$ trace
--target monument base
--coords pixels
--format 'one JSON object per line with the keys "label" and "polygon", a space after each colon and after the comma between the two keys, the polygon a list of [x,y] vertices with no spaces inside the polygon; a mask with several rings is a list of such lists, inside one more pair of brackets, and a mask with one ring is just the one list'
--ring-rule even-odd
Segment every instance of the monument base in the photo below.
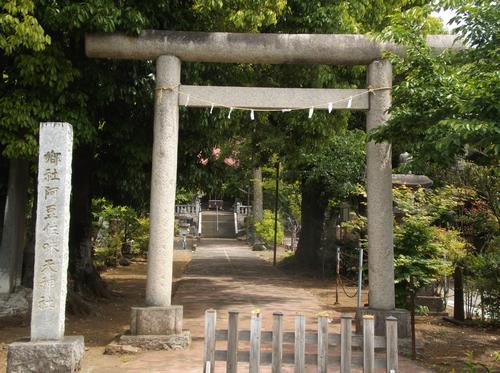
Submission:
{"label": "monument base", "polygon": [[121,335],[119,344],[128,345],[139,348],[143,350],[183,350],[189,347],[191,343],[191,336],[190,331],[186,330],[179,334],[163,335]]}
{"label": "monument base", "polygon": [[362,333],[363,329],[362,324],[363,324],[362,319],[364,315],[373,315],[375,320],[374,326],[375,330],[375,335],[385,335],[385,319],[390,316],[392,316],[396,318],[398,322],[398,338],[407,338],[411,336],[411,323],[410,312],[404,309],[384,310],[374,309],[366,307],[362,307],[360,308],[356,308],[356,333]]}
{"label": "monument base", "polygon": [[68,336],[58,341],[37,341],[15,342],[8,345],[7,373],[55,372],[62,373],[72,373],[80,370],[84,352],[84,340],[83,336]]}
{"label": "monument base", "polygon": [[177,305],[170,305],[172,306],[156,307],[132,307],[131,312],[131,322],[130,335],[165,335],[180,334],[184,331],[182,330],[183,312],[183,306]]}

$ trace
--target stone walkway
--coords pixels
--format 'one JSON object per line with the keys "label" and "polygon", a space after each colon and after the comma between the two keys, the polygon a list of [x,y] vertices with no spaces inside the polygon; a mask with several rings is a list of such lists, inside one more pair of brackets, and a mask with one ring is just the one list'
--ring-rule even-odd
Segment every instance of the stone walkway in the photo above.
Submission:
{"label": "stone walkway", "polygon": [[[253,253],[246,244],[233,240],[205,239],[198,248],[175,294],[173,304],[180,304],[184,306],[184,328],[191,330],[193,341],[190,349],[185,351],[169,351],[147,352],[136,355],[124,357],[120,363],[115,360],[103,367],[101,358],[98,366],[84,364],[84,372],[101,373],[142,373],[146,372],[167,373],[202,373],[202,367],[204,324],[204,310],[212,308],[217,310],[217,329],[227,328],[227,311],[232,310],[240,310],[240,329],[249,329],[249,320],[251,311],[257,308],[261,310],[263,321],[263,330],[271,330],[273,311],[280,311],[284,313],[284,330],[293,330],[294,316],[299,313],[306,315],[306,329],[315,330],[317,314],[327,308],[318,299]],[[328,331],[339,332],[339,315],[330,311],[332,322]],[[425,372],[425,370],[408,365],[408,361],[403,361],[400,372]],[[225,363],[216,363],[216,372],[225,372]],[[241,363],[240,371],[247,371],[248,367]],[[283,372],[292,372],[293,368],[285,368]],[[262,372],[270,372],[270,369],[263,368]],[[224,343],[217,347],[224,350]],[[310,367],[309,371],[313,372],[316,368]]]}

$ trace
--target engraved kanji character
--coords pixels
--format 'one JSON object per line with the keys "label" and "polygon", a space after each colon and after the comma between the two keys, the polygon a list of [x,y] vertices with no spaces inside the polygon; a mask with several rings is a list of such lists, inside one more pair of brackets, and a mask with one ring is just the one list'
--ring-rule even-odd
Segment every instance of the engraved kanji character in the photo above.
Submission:
{"label": "engraved kanji character", "polygon": [[41,273],[50,272],[56,273],[57,271],[57,269],[55,267],[56,264],[54,260],[49,258],[48,258],[44,260],[44,264],[41,267]]}
{"label": "engraved kanji character", "polygon": [[55,302],[53,297],[52,296],[44,295],[42,296],[41,296],[37,303],[38,305],[39,310],[51,310],[55,309]]}
{"label": "engraved kanji character", "polygon": [[49,168],[45,170],[43,175],[45,181],[55,181],[60,180],[57,169],[54,168],[52,169]]}
{"label": "engraved kanji character", "polygon": [[42,247],[45,253],[50,256],[54,255],[57,253],[59,253],[59,250],[58,245],[52,242],[47,242],[43,244]]}
{"label": "engraved kanji character", "polygon": [[38,286],[41,288],[46,289],[50,289],[55,287],[55,283],[56,283],[55,277],[51,274],[44,274],[40,280],[38,282]]}
{"label": "engraved kanji character", "polygon": [[51,204],[46,206],[46,214],[44,218],[45,219],[57,219],[57,207],[55,204]]}
{"label": "engraved kanji character", "polygon": [[51,164],[58,165],[61,160],[61,153],[57,152],[54,152],[54,150],[52,150],[44,154],[45,161]]}
{"label": "engraved kanji character", "polygon": [[59,228],[57,224],[52,222],[46,222],[48,223],[44,226],[42,230],[45,232],[47,232],[48,235],[53,235],[58,236],[59,234]]}
{"label": "engraved kanji character", "polygon": [[55,197],[56,196],[59,189],[59,187],[54,187],[46,186],[45,189],[45,199],[46,199],[51,196]]}

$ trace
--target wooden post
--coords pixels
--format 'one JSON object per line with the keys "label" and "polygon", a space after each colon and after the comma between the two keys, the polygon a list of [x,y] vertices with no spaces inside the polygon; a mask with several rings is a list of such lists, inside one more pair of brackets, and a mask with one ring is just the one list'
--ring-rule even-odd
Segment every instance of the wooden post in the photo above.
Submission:
{"label": "wooden post", "polygon": [[319,316],[318,319],[318,373],[327,373],[328,361],[328,316]]}
{"label": "wooden post", "polygon": [[235,311],[229,311],[228,332],[228,337],[227,358],[226,369],[227,373],[237,373],[237,367],[238,359],[237,361],[238,341],[238,322],[239,312]]}
{"label": "wooden post", "polygon": [[351,373],[351,357],[352,331],[352,316],[349,314],[342,314],[341,319],[341,373]]}
{"label": "wooden post", "polygon": [[363,373],[374,373],[374,315],[364,315],[363,318]]}
{"label": "wooden post", "polygon": [[249,371],[251,373],[259,373],[260,369],[260,353],[261,331],[261,324],[260,311],[252,311],[251,319],[250,342],[250,348]]}
{"label": "wooden post", "polygon": [[389,373],[398,372],[398,341],[397,320],[394,316],[390,316],[386,318],[386,336],[387,368],[387,372]]}
{"label": "wooden post", "polygon": [[283,348],[283,313],[279,312],[275,312],[273,315],[273,320],[272,343],[272,373],[281,373],[282,358]]}
{"label": "wooden post", "polygon": [[[205,373],[214,373],[215,365],[215,346],[216,338],[215,340],[216,324],[216,310],[210,309],[205,311],[205,342],[204,359]],[[211,363],[208,366],[207,362]],[[206,371],[208,367],[209,371]]]}
{"label": "wooden post", "polygon": [[304,373],[305,369],[305,315],[297,315],[295,319],[295,330],[294,361],[295,365],[294,369],[294,373]]}

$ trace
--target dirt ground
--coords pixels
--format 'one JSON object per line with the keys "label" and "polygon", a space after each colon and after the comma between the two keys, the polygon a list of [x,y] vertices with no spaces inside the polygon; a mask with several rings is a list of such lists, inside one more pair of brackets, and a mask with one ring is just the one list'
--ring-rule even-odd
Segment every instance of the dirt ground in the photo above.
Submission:
{"label": "dirt ground", "polygon": [[[130,319],[130,306],[139,306],[144,303],[145,285],[147,266],[144,260],[137,259],[131,262],[131,266],[111,268],[101,275],[116,296],[108,300],[102,300],[95,304],[93,315],[82,317],[71,315],[67,315],[65,335],[83,335],[85,339],[86,353],[97,358],[101,358],[104,347],[120,334],[129,329]],[[23,337],[29,336],[29,320],[23,319],[12,319],[8,320],[0,320],[0,372],[6,372],[6,348],[8,344]],[[180,278],[191,259],[191,251],[174,250],[174,281]],[[176,286],[174,282],[174,291]]]}
{"label": "dirt ground", "polygon": [[[86,357],[92,359],[127,359],[127,356],[115,357],[101,355],[105,346],[117,336],[129,328],[130,316],[130,307],[143,304],[146,275],[146,263],[140,260],[132,262],[130,266],[113,268],[102,274],[109,287],[118,295],[112,299],[96,303],[93,315],[85,317],[67,315],[66,335],[85,335]],[[500,372],[499,361],[494,362],[494,356],[500,354],[500,331],[496,329],[487,329],[457,326],[444,321],[439,317],[417,317],[417,337],[423,344],[423,348],[419,350],[418,359],[420,363],[437,372],[461,372],[465,368],[464,361],[468,352],[473,352],[474,361],[488,366],[492,372]],[[339,312],[354,312],[356,297],[347,297],[342,289],[339,290],[339,304],[335,305],[335,282],[331,279],[325,279],[287,270],[290,281],[300,281],[302,287],[317,297],[330,309]],[[29,335],[29,320],[0,320],[0,373],[6,370],[6,348],[7,344]],[[191,258],[191,251],[176,250],[174,257],[174,277],[179,280]],[[258,253],[261,258],[272,261],[272,250]],[[347,285],[345,290],[351,296],[356,292],[355,288]],[[281,248],[278,253],[278,262],[287,255]],[[363,302],[367,301],[365,291],[363,291]]]}
{"label": "dirt ground", "polygon": [[[443,320],[442,317],[430,317],[417,316],[416,325],[417,340],[423,344],[422,349],[419,349],[417,359],[419,363],[437,372],[465,372],[467,367],[464,362],[468,358],[467,354],[472,353],[474,363],[478,363],[487,367],[492,372],[500,372],[500,328],[485,328],[455,325]],[[288,275],[301,282],[303,287],[321,299],[322,303],[326,304],[329,309],[339,312],[347,312],[354,313],[357,301],[356,297],[352,297],[356,292],[356,287],[346,286],[345,290],[351,297],[346,296],[342,289],[339,290],[339,304],[335,305],[335,279],[321,279],[319,275],[315,278],[309,274],[295,272],[287,270]],[[273,258],[273,251],[257,252],[260,257],[271,262]],[[283,248],[279,248],[277,255],[278,263],[288,255]],[[366,289],[362,294],[363,303],[367,302]],[[480,368],[474,372],[487,372],[487,369]]]}

